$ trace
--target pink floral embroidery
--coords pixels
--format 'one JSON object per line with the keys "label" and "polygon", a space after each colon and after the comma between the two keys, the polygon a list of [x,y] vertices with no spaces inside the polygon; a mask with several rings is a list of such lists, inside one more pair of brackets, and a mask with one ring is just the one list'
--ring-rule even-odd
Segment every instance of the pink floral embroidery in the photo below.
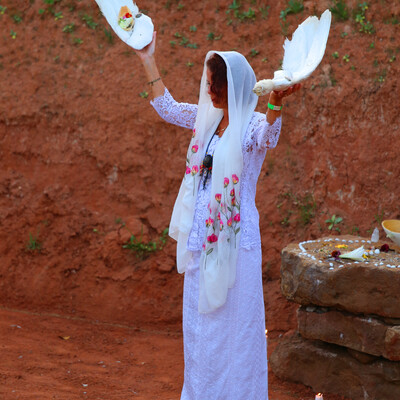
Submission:
{"label": "pink floral embroidery", "polygon": [[221,199],[222,195],[220,194],[215,194],[215,199],[219,204],[221,201]]}
{"label": "pink floral embroidery", "polygon": [[221,221],[219,221],[219,229],[221,232],[223,228],[224,230],[224,223]]}
{"label": "pink floral embroidery", "polygon": [[239,222],[240,220],[240,214],[239,213],[234,216],[234,221]]}
{"label": "pink floral embroidery", "polygon": [[226,176],[224,179],[224,188],[226,188],[229,184],[229,180]]}
{"label": "pink floral embroidery", "polygon": [[232,198],[231,202],[232,206],[236,206],[236,201],[235,197],[232,197]]}
{"label": "pink floral embroidery", "polygon": [[235,185],[239,182],[239,179],[237,175],[235,174],[232,175],[232,180]]}
{"label": "pink floral embroidery", "polygon": [[230,218],[229,220],[228,218],[227,224],[230,228],[232,225],[232,218]]}
{"label": "pink floral embroidery", "polygon": [[220,212],[218,212],[217,217],[218,220],[221,221],[221,217]]}
{"label": "pink floral embroidery", "polygon": [[214,222],[214,221],[211,217],[206,220],[206,225],[207,227],[211,226]]}
{"label": "pink floral embroidery", "polygon": [[196,175],[198,173],[198,169],[199,170],[197,165],[194,165],[191,170],[191,172],[192,176]]}
{"label": "pink floral embroidery", "polygon": [[231,191],[230,190],[230,195],[231,197],[235,197],[235,190],[233,187]]}
{"label": "pink floral embroidery", "polygon": [[191,149],[191,150],[193,153],[197,153],[198,149],[198,145],[193,145]]}
{"label": "pink floral embroidery", "polygon": [[186,169],[186,174],[190,174],[191,172],[191,170],[189,166],[187,166]]}
{"label": "pink floral embroidery", "polygon": [[207,241],[210,243],[214,243],[218,241],[218,236],[213,233],[212,235],[211,233],[211,235],[207,237]]}

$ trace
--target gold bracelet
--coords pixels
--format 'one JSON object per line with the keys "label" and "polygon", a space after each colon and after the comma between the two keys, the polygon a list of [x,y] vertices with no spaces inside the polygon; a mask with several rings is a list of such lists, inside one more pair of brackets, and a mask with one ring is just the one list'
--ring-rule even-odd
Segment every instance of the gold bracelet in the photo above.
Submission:
{"label": "gold bracelet", "polygon": [[154,83],[162,79],[160,78],[162,77],[158,77],[158,78],[152,81],[148,82],[149,85],[152,86],[154,85]]}

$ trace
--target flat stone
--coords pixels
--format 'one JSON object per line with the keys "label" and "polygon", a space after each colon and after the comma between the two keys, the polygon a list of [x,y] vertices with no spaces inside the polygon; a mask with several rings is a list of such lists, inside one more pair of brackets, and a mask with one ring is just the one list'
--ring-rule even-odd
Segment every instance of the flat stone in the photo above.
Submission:
{"label": "flat stone", "polygon": [[387,324],[378,318],[367,316],[361,316],[339,311],[333,310],[321,313],[318,308],[314,312],[307,311],[308,307],[300,307],[297,312],[298,322],[298,331],[304,338],[318,340],[339,345],[361,352],[376,356],[381,356],[393,361],[400,361],[400,326],[392,326]]}
{"label": "flat stone", "polygon": [[354,313],[371,314],[392,318],[400,318],[400,268],[391,268],[386,265],[400,265],[400,255],[398,251],[375,255],[367,262],[360,262],[346,261],[342,263],[326,259],[332,250],[336,250],[336,246],[346,242],[349,246],[347,250],[339,249],[342,253],[350,251],[362,245],[367,249],[369,246],[366,239],[347,235],[342,237],[324,238],[303,245],[304,252],[297,243],[288,245],[282,252],[281,279],[281,290],[287,299],[303,305],[316,305],[341,309]]}
{"label": "flat stone", "polygon": [[305,339],[298,335],[283,338],[270,357],[270,365],[273,373],[282,379],[301,383],[311,387],[316,392],[339,394],[354,400],[362,399],[377,400],[390,400],[400,399],[400,362],[390,361],[380,358],[368,364],[361,363],[347,353],[346,349],[339,346]]}

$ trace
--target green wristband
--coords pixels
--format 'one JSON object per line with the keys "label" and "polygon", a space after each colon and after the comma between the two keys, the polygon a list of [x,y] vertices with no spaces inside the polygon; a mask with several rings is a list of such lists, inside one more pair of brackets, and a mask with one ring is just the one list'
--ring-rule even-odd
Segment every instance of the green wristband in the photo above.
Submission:
{"label": "green wristband", "polygon": [[268,108],[274,111],[281,111],[283,106],[281,105],[282,106],[277,106],[273,105],[270,103],[268,103]]}

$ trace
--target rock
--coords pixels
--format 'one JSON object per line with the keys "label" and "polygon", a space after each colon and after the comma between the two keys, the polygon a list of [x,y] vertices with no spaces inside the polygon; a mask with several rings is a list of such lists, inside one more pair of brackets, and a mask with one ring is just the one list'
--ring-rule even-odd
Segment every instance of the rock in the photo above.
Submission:
{"label": "rock", "polygon": [[304,338],[320,340],[349,348],[361,352],[376,356],[382,356],[393,361],[400,361],[400,326],[390,326],[386,324],[378,318],[370,317],[358,316],[334,310],[319,314],[318,309],[314,312],[307,312],[308,308],[301,307],[298,311],[298,328],[299,332]]}
{"label": "rock", "polygon": [[[318,252],[317,246],[322,246],[323,238],[313,249],[302,255],[298,244],[291,244],[282,251],[281,278],[281,285],[282,293],[290,300],[303,305],[318,305],[328,307],[333,307],[355,313],[372,314],[393,318],[400,318],[400,269],[386,267],[386,263],[395,263],[388,257],[396,258],[399,254],[380,255],[368,263],[362,262],[358,263],[348,262],[341,264],[334,261],[327,261],[323,254]],[[346,239],[355,238],[351,236],[345,236]],[[337,243],[334,239],[333,244],[340,243],[341,237]],[[379,265],[380,260],[384,260],[383,265]]]}
{"label": "rock", "polygon": [[400,326],[395,326],[387,329],[385,338],[385,342],[386,354],[387,354],[389,359],[393,360],[400,361]]}
{"label": "rock", "polygon": [[365,353],[361,352],[348,348],[347,347],[347,352],[354,358],[363,364],[368,364],[376,360],[379,357]]}
{"label": "rock", "polygon": [[337,393],[355,400],[367,399],[372,400],[391,400],[400,398],[400,363],[390,361],[380,358],[369,364],[363,364],[354,358],[342,347],[317,341],[306,340],[299,335],[283,338],[270,357],[270,365],[273,372],[282,379],[299,382],[312,387],[315,392],[332,393]]}

